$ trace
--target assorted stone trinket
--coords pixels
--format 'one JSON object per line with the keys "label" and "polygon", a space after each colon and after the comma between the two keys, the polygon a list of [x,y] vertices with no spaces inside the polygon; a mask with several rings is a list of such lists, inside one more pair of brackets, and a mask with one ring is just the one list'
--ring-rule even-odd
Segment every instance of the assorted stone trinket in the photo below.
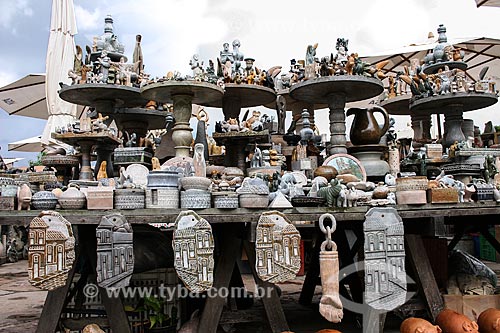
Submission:
{"label": "assorted stone trinket", "polygon": [[405,303],[407,290],[406,281],[405,261],[404,238],[404,231],[403,222],[396,209],[387,207],[382,208],[376,207],[369,210],[366,214],[364,225],[365,242],[364,246],[365,260],[365,300],[368,305],[377,310],[391,311]]}
{"label": "assorted stone trinket", "polygon": [[213,253],[214,251],[214,241],[212,233],[212,229],[208,221],[201,217],[193,211],[188,210],[180,213],[175,222],[175,230],[173,235],[174,265],[177,274],[187,288],[192,292],[201,293],[211,288],[213,283],[214,263]]}
{"label": "assorted stone trinket", "polygon": [[75,258],[75,254],[74,250],[75,242],[71,225],[63,216],[56,212],[52,211],[45,211],[41,213],[30,222],[28,240],[28,266],[29,280],[32,285],[41,289],[50,291],[65,285],[68,277],[68,273],[74,262]]}
{"label": "assorted stone trinket", "polygon": [[104,288],[120,288],[128,286],[133,272],[134,264],[133,233],[131,225],[124,216],[119,213],[113,213],[102,217],[100,223],[96,229],[97,245],[97,265],[96,269],[97,275],[97,283]]}
{"label": "assorted stone trinket", "polygon": [[283,213],[276,211],[269,211],[262,214],[259,219],[256,232],[257,236],[256,241],[256,269],[260,279],[273,283],[281,283],[295,278],[301,266],[300,249],[300,242],[301,238],[300,234],[295,227]]}
{"label": "assorted stone trinket", "polygon": [[[332,234],[336,229],[336,221],[332,214],[322,214],[319,220],[319,225],[321,230],[325,235],[325,241],[321,244],[319,257],[321,282],[322,290],[322,295],[320,300],[319,309],[321,315],[329,321],[336,323],[340,322],[343,317],[343,306],[340,299],[339,288],[339,262],[336,242],[332,242]],[[332,225],[325,228],[324,223],[325,219],[329,219]]]}
{"label": "assorted stone trinket", "polygon": [[77,185],[70,185],[66,191],[62,192],[58,198],[59,203],[63,209],[81,209],[85,207],[86,201],[86,197],[84,193],[80,191]]}
{"label": "assorted stone trinket", "polygon": [[213,192],[212,195],[214,203],[214,208],[223,209],[233,209],[238,208],[239,204],[239,200],[237,194],[233,192],[226,191],[224,192]]}
{"label": "assorted stone trinket", "polygon": [[146,197],[146,203],[145,201],[146,208],[167,208],[174,209],[179,208],[180,204],[179,199],[179,185],[180,171],[177,167],[171,166],[173,167],[166,167],[165,170],[153,170],[149,172],[147,180]]}
{"label": "assorted stone trinket", "polygon": [[141,209],[145,208],[145,190],[141,189],[114,189],[114,209]]}
{"label": "assorted stone trinket", "polygon": [[31,204],[35,210],[51,210],[55,209],[58,203],[58,199],[57,198],[52,192],[46,191],[39,191],[33,195],[31,200]]}
{"label": "assorted stone trinket", "polygon": [[114,195],[114,191],[113,187],[109,186],[96,186],[87,188],[87,209],[113,209],[114,200],[113,199]]}
{"label": "assorted stone trinket", "polygon": [[243,208],[267,208],[269,203],[269,187],[262,179],[258,178],[248,178],[248,177],[243,180],[242,186],[235,191],[239,196],[239,206]]}

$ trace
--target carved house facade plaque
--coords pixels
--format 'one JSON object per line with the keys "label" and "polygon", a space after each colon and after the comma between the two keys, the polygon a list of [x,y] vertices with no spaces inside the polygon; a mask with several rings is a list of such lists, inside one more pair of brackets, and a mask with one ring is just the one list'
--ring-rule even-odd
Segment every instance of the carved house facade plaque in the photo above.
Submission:
{"label": "carved house facade plaque", "polygon": [[128,286],[133,272],[134,264],[133,241],[133,233],[131,225],[124,216],[119,213],[113,213],[102,217],[99,225],[96,230],[97,244],[97,282],[101,287],[108,288],[120,288]]}
{"label": "carved house facade plaque", "polygon": [[64,217],[58,213],[53,211],[42,211],[39,215],[32,220],[29,227],[28,265],[29,281],[34,286],[44,290],[52,290],[64,286],[68,277],[68,273],[74,263],[75,257],[74,247],[75,241],[70,223]]}
{"label": "carved house facade plaque", "polygon": [[389,311],[405,303],[407,285],[406,281],[405,260],[404,237],[404,226],[401,218],[397,213],[396,209],[389,207],[376,207],[369,210],[365,215],[364,230],[365,241],[364,245],[365,261],[365,283],[366,287],[365,298],[366,303],[375,309]]}
{"label": "carved house facade plaque", "polygon": [[190,291],[199,293],[207,290],[211,288],[213,283],[214,265],[214,260],[213,256],[214,248],[214,241],[211,227],[207,220],[201,217],[193,211],[189,210],[180,212],[175,222],[176,229],[173,235],[174,266],[178,276]]}
{"label": "carved house facade plaque", "polygon": [[301,263],[300,252],[300,242],[301,238],[300,234],[294,226],[283,213],[276,211],[270,211],[262,214],[259,219],[256,232],[256,269],[259,276],[263,281],[267,281],[273,283],[279,283],[295,278],[300,268]]}

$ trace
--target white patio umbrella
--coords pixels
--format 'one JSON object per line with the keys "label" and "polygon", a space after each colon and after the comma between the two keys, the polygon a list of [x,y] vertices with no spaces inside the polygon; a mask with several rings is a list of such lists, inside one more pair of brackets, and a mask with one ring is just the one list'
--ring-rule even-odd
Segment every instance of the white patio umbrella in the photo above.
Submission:
{"label": "white patio umbrella", "polygon": [[477,7],[486,6],[496,7],[500,7],[500,0],[475,0]]}
{"label": "white patio umbrella", "polygon": [[61,147],[67,149],[71,147],[63,143],[52,138],[50,138],[48,144],[42,144],[42,135],[36,136],[9,143],[8,144],[8,151],[29,152],[40,152],[50,150],[49,145],[53,149]]}
{"label": "white patio umbrella", "polygon": [[58,90],[60,89],[59,82],[71,84],[67,74],[69,69],[72,69],[74,64],[75,50],[74,36],[77,31],[74,9],[72,0],[53,0],[52,5],[51,23],[49,40],[46,61],[46,80],[45,84],[46,92],[47,106],[49,117],[42,138],[42,143],[48,144],[51,133],[54,132],[55,128],[65,126],[70,123],[74,122],[77,112],[77,105],[63,101],[58,94]]}
{"label": "white patio umbrella", "polygon": [[[33,73],[27,75],[12,83],[0,88],[0,108],[7,112],[10,115],[15,115],[48,120],[49,116],[47,107],[45,83],[46,74],[42,73],[38,74]],[[85,106],[78,105],[77,108],[78,112],[77,117],[80,116]]]}

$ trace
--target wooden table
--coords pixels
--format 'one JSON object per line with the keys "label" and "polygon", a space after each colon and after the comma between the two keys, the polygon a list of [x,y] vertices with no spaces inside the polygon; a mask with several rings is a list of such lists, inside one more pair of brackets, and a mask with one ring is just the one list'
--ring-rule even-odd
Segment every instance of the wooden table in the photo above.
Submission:
{"label": "wooden table", "polygon": [[[432,318],[435,318],[444,305],[430,266],[429,260],[423,248],[421,235],[426,233],[433,219],[444,219],[445,223],[455,225],[457,232],[449,247],[453,248],[465,232],[472,230],[480,231],[500,254],[500,244],[486,231],[489,225],[500,224],[500,205],[492,201],[488,202],[453,204],[430,204],[418,206],[401,205],[396,207],[405,224],[405,238],[408,256],[416,274],[416,281],[424,297],[424,302]],[[213,225],[215,236],[220,238],[220,254],[215,271],[213,284],[215,288],[229,287],[230,279],[242,246],[245,250],[251,263],[255,258],[255,250],[251,243],[251,236],[246,239],[242,235],[251,234],[263,210],[255,210],[241,208],[232,210],[207,209],[196,211]],[[354,255],[364,242],[362,228],[369,206],[346,208],[294,208],[281,210],[299,229],[308,228],[314,230],[319,217],[326,212],[334,214],[338,224],[335,234],[343,267],[352,263]],[[88,255],[95,246],[95,228],[103,215],[111,211],[61,210],[62,215],[76,227],[80,240],[90,239],[94,242],[80,242],[79,251]],[[66,286],[48,293],[37,331],[45,333],[54,331],[56,327],[65,303],[71,280],[75,269],[70,272],[70,280]],[[163,209],[142,209],[121,212],[132,224],[163,223],[173,223],[181,210]],[[216,332],[225,301],[222,297],[208,298],[201,318],[198,332],[209,333]],[[273,332],[281,332],[289,329],[276,290],[270,296],[263,299],[268,321]],[[120,300],[103,297],[103,303],[113,332],[130,332],[126,315]],[[40,212],[36,211],[1,211],[0,216],[0,225],[27,225]],[[319,266],[313,260],[310,264],[301,295],[300,301],[304,303],[310,302],[319,277]],[[353,229],[358,238],[351,248],[344,233],[346,229]],[[354,290],[360,291],[353,295],[355,299],[363,296],[360,281],[353,280],[348,282]],[[264,287],[273,286],[258,279],[253,265],[251,265],[258,286]],[[372,324],[370,328],[364,327],[365,332],[377,330]],[[378,320],[371,321],[378,325]],[[107,294],[102,290],[101,295]]]}

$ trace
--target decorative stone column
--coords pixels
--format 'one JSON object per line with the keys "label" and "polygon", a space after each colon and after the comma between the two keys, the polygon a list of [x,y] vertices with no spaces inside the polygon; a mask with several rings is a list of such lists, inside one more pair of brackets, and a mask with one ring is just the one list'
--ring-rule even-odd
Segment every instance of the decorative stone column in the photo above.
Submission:
{"label": "decorative stone column", "polygon": [[345,94],[341,93],[333,93],[328,95],[328,105],[330,110],[329,114],[330,128],[330,142],[329,151],[330,155],[341,153],[347,153],[346,144],[346,136],[345,113],[344,109],[346,102],[346,98]]}
{"label": "decorative stone column", "polygon": [[187,94],[172,95],[174,110],[174,116],[176,120],[173,130],[172,139],[175,145],[176,157],[190,157],[190,148],[193,138],[191,133],[192,129],[189,124],[192,108],[192,96]]}

